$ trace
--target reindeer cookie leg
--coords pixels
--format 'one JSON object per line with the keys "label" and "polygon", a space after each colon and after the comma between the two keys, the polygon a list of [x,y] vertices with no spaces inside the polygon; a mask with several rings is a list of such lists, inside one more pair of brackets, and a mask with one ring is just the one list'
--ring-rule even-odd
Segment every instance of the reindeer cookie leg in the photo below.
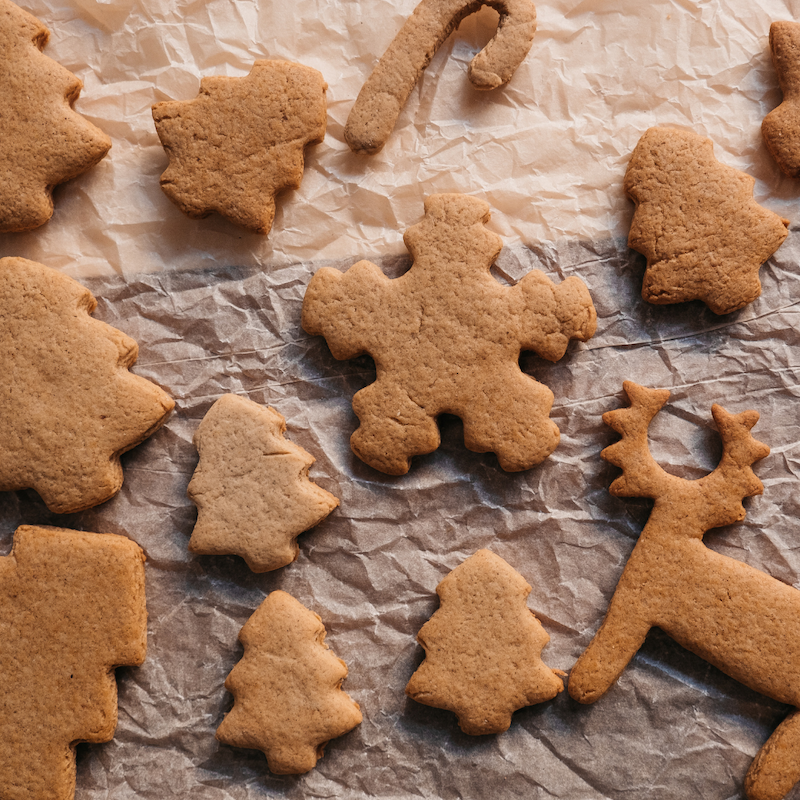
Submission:
{"label": "reindeer cookie leg", "polygon": [[781,800],[800,779],[800,710],[793,710],[776,730],[759,752],[748,772],[745,782],[745,790],[749,800]]}
{"label": "reindeer cookie leg", "polygon": [[590,704],[602,697],[620,675],[642,645],[651,626],[650,622],[636,614],[635,606],[640,601],[635,597],[628,597],[618,588],[606,618],[591,643],[580,657],[570,673],[568,690],[571,697],[581,703]]}

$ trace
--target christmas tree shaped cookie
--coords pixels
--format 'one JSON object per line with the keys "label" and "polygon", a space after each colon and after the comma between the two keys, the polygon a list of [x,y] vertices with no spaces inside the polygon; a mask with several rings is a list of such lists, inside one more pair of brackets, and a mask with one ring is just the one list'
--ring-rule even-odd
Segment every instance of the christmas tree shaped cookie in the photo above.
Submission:
{"label": "christmas tree shaped cookie", "polygon": [[69,513],[89,508],[110,498],[121,488],[123,477],[119,456],[153,434],[175,405],[157,385],[128,371],[139,354],[136,342],[116,329],[89,316],[97,304],[91,293],[73,279],[38,263],[19,258],[0,258],[0,437],[0,491],[35,488],[52,512]]}
{"label": "christmas tree shaped cookie", "polygon": [[230,393],[219,399],[205,416],[193,439],[200,454],[200,461],[188,488],[189,496],[198,506],[198,518],[189,545],[190,550],[197,553],[217,555],[233,553],[242,556],[253,571],[264,572],[284,566],[295,560],[298,553],[297,536],[320,522],[339,504],[338,499],[308,479],[308,470],[315,460],[308,452],[284,438],[285,420],[278,412]]}
{"label": "christmas tree shaped cookie", "polygon": [[49,31],[37,19],[8,0],[0,0],[0,162],[0,231],[24,231],[38,227],[49,220],[53,212],[52,187],[81,174],[101,160],[111,147],[111,141],[105,134],[73,110],[72,105],[80,94],[82,83],[78,78],[41,52],[49,37]]}
{"label": "christmas tree shaped cookie", "polygon": [[217,739],[235,747],[259,749],[265,753],[270,771],[279,774],[296,774],[310,771],[322,755],[326,743],[360,724],[362,717],[359,707],[340,687],[347,674],[347,667],[324,643],[325,629],[319,617],[285,592],[275,590],[263,602],[241,630],[239,638],[244,647],[244,656],[227,677],[225,686],[235,697],[234,705],[217,730]]}
{"label": "christmas tree shaped cookie", "polygon": [[532,271],[513,287],[503,286],[489,272],[502,247],[502,240],[484,227],[490,216],[486,202],[461,194],[432,195],[425,203],[425,218],[407,231],[404,239],[415,260],[409,272],[391,281],[372,262],[360,261],[343,274],[332,268],[319,269],[310,283],[303,302],[302,325],[307,332],[325,337],[335,358],[348,359],[368,352],[376,362],[377,381],[356,394],[352,404],[361,424],[351,438],[352,449],[362,460],[385,473],[398,475],[408,472],[411,456],[435,451],[441,441],[435,417],[446,412],[462,418],[466,447],[477,452],[495,451],[503,470],[525,470],[547,457],[558,444],[559,430],[549,418],[553,393],[519,369],[520,350],[531,350],[554,362],[563,356],[571,339],[588,340],[596,329],[596,314],[587,287],[574,276],[555,286],[542,272]]}
{"label": "christmas tree shaped cookie", "polygon": [[275,213],[275,195],[282,189],[300,187],[304,165],[304,146],[323,140],[326,127],[325,81],[317,70],[287,61],[257,61],[248,76],[241,78],[216,76],[202,79],[198,97],[189,101],[160,102],[153,106],[152,112],[159,137],[170,159],[170,165],[160,178],[163,191],[188,216],[199,219],[216,211],[232,222],[257,233],[266,234],[270,231]]}
{"label": "christmas tree shaped cookie", "polygon": [[25,526],[17,529],[11,554],[0,559],[0,796],[5,800],[72,800],[75,787],[75,749],[77,741],[104,742],[112,739],[117,723],[117,689],[113,671],[115,666],[142,664],[146,649],[146,624],[144,554],[134,542],[121,536]]}
{"label": "christmas tree shaped cookie", "polygon": [[700,299],[716,314],[725,314],[737,310],[758,297],[762,291],[758,275],[761,264],[774,253],[787,236],[788,221],[758,205],[753,198],[754,178],[716,161],[711,140],[687,131],[657,126],[646,131],[635,148],[624,179],[624,190],[636,204],[628,241],[629,246],[648,257],[642,290],[643,299],[655,304],[668,304]]}
{"label": "christmas tree shaped cookie", "polygon": [[522,707],[549,700],[563,690],[562,672],[548,668],[541,660],[541,653],[550,638],[525,602],[531,588],[517,571],[489,550],[483,549],[473,555],[443,579],[437,588],[441,606],[422,628],[417,637],[427,656],[408,683],[406,693],[417,702],[455,712],[463,732],[474,735],[504,732],[509,728],[513,712]]}

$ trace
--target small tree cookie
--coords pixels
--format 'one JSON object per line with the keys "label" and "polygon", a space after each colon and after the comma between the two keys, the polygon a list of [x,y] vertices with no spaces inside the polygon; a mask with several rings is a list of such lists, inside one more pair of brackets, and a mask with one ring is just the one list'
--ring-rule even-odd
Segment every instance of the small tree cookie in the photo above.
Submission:
{"label": "small tree cookie", "polygon": [[80,94],[82,83],[77,77],[41,52],[49,38],[49,31],[40,21],[8,0],[0,0],[0,146],[0,231],[25,231],[41,226],[53,215],[52,187],[79,175],[100,161],[111,147],[111,140],[99,129],[73,110],[72,105]]}
{"label": "small tree cookie", "polygon": [[[657,626],[686,648],[745,685],[776,700],[800,708],[800,591],[755,568],[707,548],[702,542],[705,531],[745,519],[742,499],[764,491],[750,465],[769,454],[769,448],[750,434],[759,417],[755,410],[732,414],[716,404],[711,409],[723,443],[723,454],[717,469],[697,480],[687,480],[668,474],[654,461],[647,444],[647,428],[670,394],[665,390],[650,390],[627,380],[624,385],[631,407],[606,412],[602,419],[623,437],[603,451],[601,456],[624,471],[609,489],[614,495],[654,498],[655,505],[620,578],[603,624],[572,670],[569,679],[569,695],[583,703],[595,702],[608,690],[640,648],[650,628]],[[800,777],[800,717],[794,712],[781,724],[754,761],[745,784],[750,800],[779,800]]]}
{"label": "small tree cookie", "polygon": [[239,638],[244,647],[244,656],[227,677],[225,686],[235,697],[234,706],[218,728],[216,736],[221,742],[237,747],[259,749],[265,753],[270,771],[279,774],[298,774],[311,770],[322,755],[326,742],[355,728],[363,720],[359,707],[340,687],[348,671],[346,665],[324,644],[325,630],[320,618],[284,591],[273,591],[263,602],[241,630]]}
{"label": "small tree cookie", "polygon": [[161,175],[161,186],[166,195],[188,216],[199,219],[216,211],[232,222],[256,233],[267,234],[271,229],[275,213],[275,195],[284,188],[299,188],[303,173],[305,145],[323,140],[326,127],[325,81],[317,70],[287,61],[256,61],[248,76],[241,78],[216,76],[202,79],[198,97],[189,101],[159,102],[151,108],[159,137],[170,159],[169,168]]}
{"label": "small tree cookie", "polygon": [[19,258],[0,258],[0,475],[0,491],[35,488],[52,512],[69,513],[87,509],[107,500],[118,492],[124,480],[119,456],[145,439],[161,426],[175,402],[155,384],[128,371],[138,356],[137,342],[116,329],[89,316],[97,305],[92,293],[71,278],[38,263]]}
{"label": "small tree cookie", "polygon": [[588,340],[596,329],[596,314],[588,290],[581,280],[572,276],[556,287],[542,272],[532,271],[513,287],[502,286],[489,272],[501,249],[503,241],[484,227],[490,215],[487,203],[462,194],[440,194],[426,199],[424,220],[407,231],[404,240],[415,260],[409,272],[392,281],[369,261],[358,262],[344,274],[332,268],[319,269],[308,286],[303,304],[302,325],[309,334],[323,335],[336,359],[348,359],[367,353],[375,359],[378,380],[355,395],[352,405],[362,424],[351,438],[352,449],[359,458],[384,473],[399,475],[408,472],[411,456],[435,451],[441,441],[435,417],[445,412],[462,418],[466,447],[477,452],[495,451],[503,470],[522,471],[544,460],[558,444],[559,430],[549,418],[553,393],[519,369],[520,350],[531,350],[553,362],[563,357],[570,339]]}
{"label": "small tree cookie", "polygon": [[531,588],[520,574],[501,558],[484,549],[474,554],[442,580],[436,590],[441,600],[441,606],[421,629],[417,638],[427,655],[407,685],[405,693],[419,703],[456,712],[461,730],[470,735],[501,733],[509,728],[513,712],[522,707],[549,700],[563,690],[562,672],[548,667],[541,661],[541,653],[550,638],[525,602]]}
{"label": "small tree cookie", "polygon": [[142,664],[146,650],[146,624],[144,554],[134,542],[122,536],[23,526],[17,529],[11,554],[0,559],[0,796],[6,800],[72,800],[75,787],[75,749],[77,742],[104,742],[112,739],[117,723],[117,689],[113,671],[116,666]]}
{"label": "small tree cookie", "polygon": [[636,204],[628,241],[629,246],[648,257],[641,297],[654,304],[668,304],[700,299],[716,314],[726,314],[743,307],[760,295],[759,268],[777,249],[787,236],[788,221],[758,205],[753,198],[754,178],[715,160],[712,141],[692,132],[657,126],[646,131],[635,148],[624,179],[624,190]]}
{"label": "small tree cookie", "polygon": [[791,177],[800,177],[800,23],[793,21],[780,21],[771,23],[769,37],[773,63],[783,95],[782,103],[765,117],[762,123],[762,134],[768,149],[782,171]]}
{"label": "small tree cookie", "polygon": [[200,454],[200,461],[188,488],[188,494],[198,507],[198,517],[189,545],[191,552],[216,555],[232,553],[242,556],[253,571],[262,572],[276,569],[294,561],[298,554],[297,536],[320,522],[339,504],[338,499],[308,479],[308,470],[315,460],[307,451],[284,438],[286,423],[280,413],[230,393],[219,399],[205,416],[194,437],[194,442]]}

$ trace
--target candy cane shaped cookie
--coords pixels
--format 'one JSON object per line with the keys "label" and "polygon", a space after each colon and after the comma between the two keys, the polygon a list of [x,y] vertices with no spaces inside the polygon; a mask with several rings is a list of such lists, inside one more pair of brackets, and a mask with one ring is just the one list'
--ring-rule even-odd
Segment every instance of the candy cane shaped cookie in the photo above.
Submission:
{"label": "candy cane shaped cookie", "polygon": [[390,45],[362,89],[348,118],[344,134],[348,144],[354,152],[372,154],[378,152],[385,144],[405,103],[423,71],[429,64],[439,47],[466,17],[487,5],[498,11],[500,18],[497,32],[493,38],[471,61],[468,76],[475,87],[482,90],[494,89],[508,82],[529,51],[536,28],[536,10],[531,0],[422,0]]}

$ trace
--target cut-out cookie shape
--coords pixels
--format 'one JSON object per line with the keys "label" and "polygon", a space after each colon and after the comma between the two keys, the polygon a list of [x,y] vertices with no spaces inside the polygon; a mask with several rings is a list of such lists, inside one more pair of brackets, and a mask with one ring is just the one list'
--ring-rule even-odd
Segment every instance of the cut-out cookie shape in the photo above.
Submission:
{"label": "cut-out cookie shape", "polygon": [[523,707],[552,699],[563,690],[563,672],[546,667],[540,654],[550,638],[525,601],[532,588],[506,561],[484,548],[471,556],[441,581],[436,590],[441,602],[440,607],[420,630],[417,639],[426,652],[425,659],[407,684],[406,695],[423,704],[452,711],[457,715],[460,728],[470,735],[501,733],[510,727],[513,712]]}
{"label": "cut-out cookie shape", "polygon": [[660,127],[649,129],[641,138],[634,151],[624,179],[624,190],[636,204],[628,241],[629,246],[646,256],[647,264],[641,296],[652,304],[668,304],[700,299],[716,314],[726,314],[743,307],[760,295],[759,268],[777,249],[787,236],[788,221],[758,205],[753,198],[754,178],[715,160],[711,140],[687,131]]}
{"label": "cut-out cookie shape", "polygon": [[198,507],[198,517],[189,545],[191,552],[216,555],[233,553],[242,556],[253,571],[262,572],[276,569],[294,561],[298,554],[297,536],[323,520],[339,503],[337,498],[308,479],[308,471],[315,459],[305,450],[284,438],[286,423],[279,413],[247,399],[230,394],[219,399],[206,414],[195,435],[194,442],[200,454],[200,461],[188,488],[188,494]]}
{"label": "cut-out cookie shape", "polygon": [[263,602],[241,630],[239,638],[244,647],[244,656],[228,676],[224,686],[234,695],[235,703],[217,730],[217,739],[232,746],[263,750],[271,771],[278,774],[299,774],[313,769],[329,740],[347,733],[363,721],[359,706],[340,687],[348,671],[345,663],[334,654],[324,642],[326,631],[319,616],[306,608],[290,595],[281,591],[273,591]]}
{"label": "cut-out cookie shape", "polygon": [[41,52],[49,39],[49,31],[40,21],[8,0],[0,0],[0,93],[3,99],[0,105],[0,231],[26,231],[41,226],[53,215],[52,187],[79,175],[100,161],[111,147],[111,139],[71,108],[82,90],[82,83],[77,77]]}
{"label": "cut-out cookie shape", "polygon": [[762,134],[768,149],[782,171],[791,177],[800,177],[800,22],[780,21],[771,24],[769,38],[773,62],[783,94],[783,102],[765,117],[762,123]]}
{"label": "cut-out cookie shape", "polygon": [[34,488],[52,512],[65,513],[80,511],[106,501],[120,489],[123,479],[119,456],[152,434],[175,406],[173,400],[152,382],[128,372],[139,354],[136,342],[116,329],[89,316],[97,305],[92,293],[71,278],[38,263],[19,258],[0,258],[0,408],[0,491]]}
{"label": "cut-out cookie shape", "polygon": [[193,218],[202,218],[216,211],[230,221],[256,233],[267,234],[271,229],[275,213],[275,195],[285,188],[299,188],[303,174],[305,145],[322,141],[326,127],[325,81],[317,70],[288,61],[256,61],[248,76],[241,78],[215,76],[202,79],[198,97],[190,101],[160,102],[151,107],[156,129],[170,160],[169,166],[160,178],[163,191],[184,213]]}
{"label": "cut-out cookie shape", "polygon": [[[743,498],[762,493],[763,487],[750,466],[769,453],[769,448],[752,437],[750,431],[759,418],[755,410],[733,415],[716,404],[711,409],[723,443],[723,454],[717,469],[698,480],[686,480],[666,473],[648,453],[647,428],[670,394],[665,390],[651,390],[628,381],[623,385],[631,403],[630,407],[609,412],[602,417],[623,439],[604,450],[601,456],[624,471],[609,489],[616,496],[653,497],[655,506],[621,576],[603,624],[569,675],[569,692],[574,699],[587,704],[599,699],[612,685],[641,646],[651,626],[661,628],[683,646],[750,688],[782,702],[800,707],[800,591],[748,565],[708,549],[701,541],[706,530],[744,520]],[[762,749],[749,772],[746,784],[750,800],[772,800],[782,797],[800,777],[800,718],[796,713],[787,718]]]}
{"label": "cut-out cookie shape", "polygon": [[348,117],[344,133],[347,143],[354,152],[373,154],[379,151],[386,143],[401,111],[418,80],[440,46],[465,18],[485,5],[494,8],[501,15],[496,36],[471,60],[468,78],[477,89],[490,90],[507,83],[530,49],[536,28],[536,10],[531,0],[422,0],[390,45],[362,89]]}
{"label": "cut-out cookie shape", "polygon": [[144,554],[134,542],[122,536],[23,526],[17,529],[11,554],[0,559],[0,796],[5,800],[71,800],[75,787],[75,747],[78,742],[104,742],[112,739],[117,723],[117,689],[113,671],[116,666],[142,664],[146,650],[146,624]]}
{"label": "cut-out cookie shape", "polygon": [[427,198],[424,219],[406,232],[404,240],[415,262],[404,276],[390,281],[372,262],[360,261],[343,274],[332,268],[319,269],[310,283],[303,302],[302,325],[309,334],[323,335],[336,359],[350,359],[368,352],[377,365],[377,381],[356,394],[352,405],[362,424],[351,437],[351,447],[359,458],[384,473],[399,475],[408,472],[411,456],[433,452],[441,441],[435,417],[448,412],[463,419],[465,446],[476,452],[495,451],[503,470],[525,470],[547,457],[558,444],[559,430],[549,418],[553,393],[519,369],[520,350],[531,350],[553,362],[563,357],[570,339],[588,340],[596,329],[596,314],[586,285],[574,276],[556,286],[540,271],[532,271],[512,287],[502,286],[489,272],[503,245],[500,237],[484,228],[490,214],[487,203],[462,194],[441,194]]}

